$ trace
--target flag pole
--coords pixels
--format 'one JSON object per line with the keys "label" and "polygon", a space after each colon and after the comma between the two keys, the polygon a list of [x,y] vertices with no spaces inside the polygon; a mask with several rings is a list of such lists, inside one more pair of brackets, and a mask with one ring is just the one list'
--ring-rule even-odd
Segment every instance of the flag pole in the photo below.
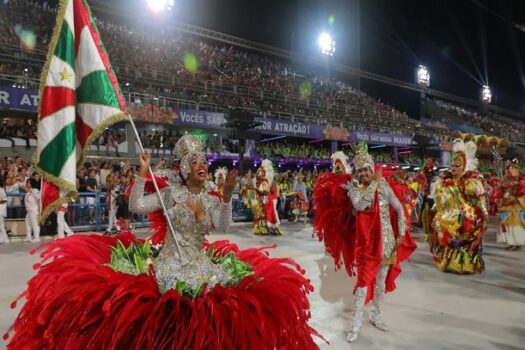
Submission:
{"label": "flag pole", "polygon": [[[148,166],[148,170],[153,182],[154,187],[159,199],[163,212],[165,218],[168,225],[168,228],[175,241],[178,253],[181,260],[183,255],[182,250],[180,246],[173,226],[167,211],[167,209],[155,178],[151,166]],[[140,136],[131,115],[128,114],[130,123],[133,129],[136,136],[137,140],[141,153],[145,153],[145,150],[141,141]]]}

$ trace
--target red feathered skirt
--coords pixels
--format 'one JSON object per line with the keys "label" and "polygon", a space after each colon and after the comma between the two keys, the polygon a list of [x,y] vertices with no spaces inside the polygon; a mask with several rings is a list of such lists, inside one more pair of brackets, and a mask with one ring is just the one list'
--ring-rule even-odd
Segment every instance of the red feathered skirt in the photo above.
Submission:
{"label": "red feathered skirt", "polygon": [[138,240],[130,233],[113,237],[90,235],[79,235],[43,245],[42,262],[34,267],[39,271],[28,283],[27,290],[18,297],[27,299],[10,330],[11,336],[8,349],[220,349],[319,349],[311,337],[320,335],[306,323],[311,317],[307,295],[313,288],[300,266],[291,259],[270,259],[264,248],[242,250],[225,240],[209,244],[206,248],[214,247],[214,254],[225,254],[231,251],[241,260],[252,266],[253,274],[243,278],[235,287],[217,286],[193,299],[182,296],[174,289],[161,294],[153,273],[134,275],[118,272],[107,266],[110,261],[111,249],[120,240],[126,247]]}

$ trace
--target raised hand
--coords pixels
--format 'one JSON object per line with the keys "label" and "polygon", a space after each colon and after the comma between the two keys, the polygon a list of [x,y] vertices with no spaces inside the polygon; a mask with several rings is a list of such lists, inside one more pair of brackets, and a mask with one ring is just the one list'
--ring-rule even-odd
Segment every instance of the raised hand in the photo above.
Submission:
{"label": "raised hand", "polygon": [[233,190],[234,190],[237,184],[238,169],[234,169],[230,171],[229,171],[226,177],[223,187],[223,198],[225,202],[230,202]]}
{"label": "raised hand", "polygon": [[383,170],[381,166],[380,168],[375,171],[372,177],[374,181],[379,182],[381,181],[382,176],[382,172]]}
{"label": "raised hand", "polygon": [[146,152],[145,152],[141,154],[139,158],[140,166],[140,170],[139,172],[141,177],[146,177],[151,161],[151,156]]}

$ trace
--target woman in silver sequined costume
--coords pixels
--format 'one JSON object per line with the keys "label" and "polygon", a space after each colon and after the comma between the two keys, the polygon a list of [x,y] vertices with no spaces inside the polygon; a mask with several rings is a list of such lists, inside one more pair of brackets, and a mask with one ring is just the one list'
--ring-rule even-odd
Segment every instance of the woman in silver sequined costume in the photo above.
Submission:
{"label": "woman in silver sequined costume", "polygon": [[[182,251],[182,259],[178,254],[174,237],[168,232],[162,251],[154,261],[157,280],[162,291],[175,288],[177,281],[182,280],[194,289],[206,282],[211,289],[218,283],[227,283],[230,277],[210,260],[203,248],[206,236],[211,226],[222,232],[228,231],[232,218],[231,196],[236,184],[237,170],[230,171],[226,176],[223,187],[222,199],[209,193],[206,187],[206,183],[208,175],[208,164],[204,154],[200,152],[200,141],[195,137],[188,137],[177,143],[176,154],[181,157],[181,181],[173,181],[169,186],[164,188],[161,192]],[[159,198],[156,193],[144,195],[145,180],[150,162],[150,155],[145,153],[140,156],[140,171],[130,196],[130,210],[135,213],[146,214],[162,209]]]}
{"label": "woman in silver sequined costume", "polygon": [[[151,191],[150,179],[145,179],[150,159],[146,153],[141,156],[141,170],[130,196],[130,210],[147,214],[156,233],[145,242],[128,232],[113,236],[77,235],[47,244],[36,274],[28,283],[28,289],[19,297],[27,299],[10,331],[15,333],[7,349],[203,349],[278,349],[301,350],[319,349],[312,336],[319,334],[307,324],[311,314],[307,295],[313,288],[300,266],[291,259],[272,259],[264,248],[240,249],[229,241],[205,242],[205,235],[213,228],[224,232],[230,226],[232,214],[231,195],[236,182],[236,170],[227,175],[221,196],[204,188],[208,173],[208,166],[198,139],[191,135],[180,138],[175,150],[181,161],[181,177],[167,182],[160,178],[157,183],[181,249],[180,255],[175,239],[166,229],[166,222],[157,193],[144,195],[144,191]],[[156,258],[150,244],[162,247]]]}

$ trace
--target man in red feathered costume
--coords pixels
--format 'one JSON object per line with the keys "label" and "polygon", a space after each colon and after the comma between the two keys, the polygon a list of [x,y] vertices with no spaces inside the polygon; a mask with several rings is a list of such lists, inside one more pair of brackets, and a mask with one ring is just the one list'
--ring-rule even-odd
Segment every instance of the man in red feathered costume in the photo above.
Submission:
{"label": "man in red feathered costume", "polygon": [[365,303],[372,301],[370,320],[375,327],[384,331],[388,330],[380,314],[385,291],[389,292],[395,289],[395,280],[401,272],[399,263],[408,258],[415,249],[416,245],[408,229],[408,212],[401,202],[408,202],[409,187],[401,180],[396,178],[396,174],[387,174],[384,178],[380,167],[374,173],[374,161],[366,149],[366,144],[357,152],[353,162],[358,178],[352,180],[349,174],[339,175],[331,174],[320,177],[314,192],[314,199],[317,210],[317,215],[314,222],[314,228],[320,239],[324,240],[327,251],[334,257],[336,269],[344,263],[347,273],[351,276],[357,275],[355,287],[356,300],[350,329],[347,338],[350,343],[357,340],[359,331],[362,325]]}
{"label": "man in red feathered costume", "polygon": [[[370,321],[375,327],[386,332],[387,328],[381,316],[381,306],[386,288],[391,289],[395,288],[394,279],[399,275],[400,269],[396,266],[399,261],[408,257],[416,246],[410,236],[408,246],[403,246],[407,232],[407,222],[403,206],[388,183],[382,176],[382,168],[378,168],[374,173],[374,164],[371,155],[365,151],[358,151],[353,161],[359,182],[355,180],[345,185],[356,213],[356,253],[355,258],[357,269],[357,279],[355,287],[356,301],[351,326],[347,338],[349,342],[356,341],[362,322],[365,302],[373,297]],[[391,216],[391,206],[394,212]]]}

